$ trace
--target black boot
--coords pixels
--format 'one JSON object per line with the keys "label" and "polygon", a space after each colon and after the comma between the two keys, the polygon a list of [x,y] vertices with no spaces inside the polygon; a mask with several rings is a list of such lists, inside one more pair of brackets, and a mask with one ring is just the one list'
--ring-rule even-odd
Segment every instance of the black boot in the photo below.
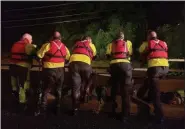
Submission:
{"label": "black boot", "polygon": [[74,116],[78,116],[79,110],[80,109],[75,108],[77,109],[73,109],[72,114]]}
{"label": "black boot", "polygon": [[35,116],[45,115],[46,109],[46,102],[44,102],[44,93],[40,92],[38,95],[37,109],[36,110],[34,114],[35,114]]}
{"label": "black boot", "polygon": [[130,121],[129,122],[129,117],[126,117],[121,115],[120,117],[120,121],[124,123],[129,123]]}
{"label": "black boot", "polygon": [[123,124],[124,129],[134,129],[133,125],[134,125],[129,119],[129,117],[127,117],[121,116],[120,118],[122,119],[120,119]]}
{"label": "black boot", "polygon": [[153,122],[148,124],[146,128],[151,129],[166,129],[164,122],[164,118],[160,118],[162,119],[154,119],[154,121]]}
{"label": "black boot", "polygon": [[62,98],[61,97],[63,96],[59,96],[57,100],[56,107],[56,115],[60,115],[61,113],[61,102]]}
{"label": "black boot", "polygon": [[64,96],[64,92],[60,87],[57,91],[57,97],[56,95],[57,101],[56,99],[57,103],[56,107],[57,113],[57,115],[60,115],[61,113],[61,104],[62,106],[61,101],[63,101]]}
{"label": "black boot", "polygon": [[22,115],[26,115],[26,113],[27,105],[24,103],[20,103],[19,106],[20,114]]}
{"label": "black boot", "polygon": [[112,105],[112,110],[110,116],[111,117],[115,119],[117,119],[116,109],[118,106],[116,102],[113,102]]}
{"label": "black boot", "polygon": [[158,126],[164,126],[164,118],[163,117],[161,118],[155,118],[154,123]]}
{"label": "black boot", "polygon": [[79,111],[79,107],[80,103],[76,100],[75,101],[73,104],[72,116],[77,116]]}
{"label": "black boot", "polygon": [[16,113],[17,114],[20,112],[19,107],[19,96],[18,92],[14,91],[12,91],[13,102],[11,103],[13,104],[11,108],[12,113]]}
{"label": "black boot", "polygon": [[89,96],[87,95],[83,95],[85,96],[81,96],[80,101],[82,103],[88,103],[89,100]]}
{"label": "black boot", "polygon": [[57,104],[56,109],[56,115],[61,115],[61,104]]}

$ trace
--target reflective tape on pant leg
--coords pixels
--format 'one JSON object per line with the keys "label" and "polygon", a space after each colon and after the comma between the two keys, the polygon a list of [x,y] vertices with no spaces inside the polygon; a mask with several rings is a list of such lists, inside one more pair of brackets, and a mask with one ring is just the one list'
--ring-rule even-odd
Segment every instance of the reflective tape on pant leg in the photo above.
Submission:
{"label": "reflective tape on pant leg", "polygon": [[22,103],[26,103],[26,97],[25,90],[21,87],[20,86],[19,93],[19,102]]}
{"label": "reflective tape on pant leg", "polygon": [[30,81],[28,80],[26,81],[25,81],[24,85],[24,89],[27,90],[30,88]]}
{"label": "reflective tape on pant leg", "polygon": [[27,90],[30,88],[30,71],[28,71],[27,76],[27,78],[24,84],[24,89]]}

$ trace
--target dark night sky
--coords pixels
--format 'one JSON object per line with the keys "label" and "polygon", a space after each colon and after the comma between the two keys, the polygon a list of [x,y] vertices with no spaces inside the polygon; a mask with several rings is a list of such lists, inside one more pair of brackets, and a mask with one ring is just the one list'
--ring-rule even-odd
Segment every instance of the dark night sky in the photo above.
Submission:
{"label": "dark night sky", "polygon": [[[102,2],[85,2],[81,1],[80,3],[67,5],[58,7],[42,8],[33,9],[21,10],[5,12],[5,10],[17,9],[30,8],[42,6],[46,6],[62,4],[76,3],[78,1],[72,2],[63,2],[65,1],[57,2],[52,2],[54,1],[48,2],[8,2],[2,1],[1,4],[2,12],[1,10],[2,16],[2,21],[19,20],[21,20],[21,21],[17,22],[12,22],[6,23],[2,22],[2,48],[4,48],[8,42],[9,43],[16,41],[17,40],[18,40],[20,35],[26,31],[31,31],[32,27],[7,28],[4,27],[16,26],[25,25],[40,24],[52,22],[55,22],[63,20],[67,20],[80,19],[89,17],[104,16],[108,15],[109,17],[110,13],[101,13],[81,16],[67,17],[55,19],[48,19],[38,20],[26,21],[22,21],[23,19],[32,19],[36,18],[49,17],[63,15],[68,15],[82,13],[89,8],[90,12],[96,11],[103,10],[103,9],[99,7],[104,7],[105,10],[113,8],[123,8],[123,5],[127,4],[128,6],[127,10],[131,11],[133,10],[129,10],[129,5],[134,5],[135,8],[141,7],[145,9],[147,14],[146,18],[148,22],[148,25],[150,29],[154,29],[158,26],[164,24],[175,24],[183,20],[182,14],[183,4],[185,2]],[[64,13],[58,12],[55,11],[67,11]],[[46,29],[48,25],[44,25],[43,28]],[[12,38],[9,38],[9,35],[13,35]],[[55,12],[57,13],[50,13],[50,15],[48,12]],[[40,14],[41,13],[48,13],[48,14]],[[74,9],[72,11],[68,11],[72,9]],[[33,14],[37,14],[39,15],[31,15]],[[39,26],[34,26],[39,28],[40,30]]]}

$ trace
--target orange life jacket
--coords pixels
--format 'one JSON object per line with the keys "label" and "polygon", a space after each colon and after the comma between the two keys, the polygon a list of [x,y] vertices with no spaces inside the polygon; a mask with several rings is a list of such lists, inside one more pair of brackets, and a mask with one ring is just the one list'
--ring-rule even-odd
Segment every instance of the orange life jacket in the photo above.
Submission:
{"label": "orange life jacket", "polygon": [[119,39],[119,40],[114,41],[112,44],[112,58],[115,59],[127,59],[129,57],[129,53],[126,41],[122,40]]}
{"label": "orange life jacket", "polygon": [[19,41],[13,44],[13,45],[11,49],[11,57],[10,62],[15,63],[24,62],[28,62],[28,56],[25,51],[25,48],[28,43],[25,42],[25,40],[20,40],[22,41]]}
{"label": "orange life jacket", "polygon": [[88,40],[83,40],[85,41],[78,41],[76,42],[72,52],[74,54],[83,54],[88,56],[88,58],[89,56],[91,60],[93,57],[93,53],[91,48],[89,44],[90,44]]}
{"label": "orange life jacket", "polygon": [[59,40],[53,40],[55,41],[51,41],[50,44],[50,50],[47,52],[46,53],[43,59],[43,62],[47,62],[60,63],[65,62],[65,58],[67,54],[65,45]]}
{"label": "orange life jacket", "polygon": [[150,40],[149,42],[148,40],[148,45],[147,50],[149,53],[147,57],[148,60],[156,58],[168,58],[168,51],[167,53],[168,49],[168,48],[165,42],[160,40]]}

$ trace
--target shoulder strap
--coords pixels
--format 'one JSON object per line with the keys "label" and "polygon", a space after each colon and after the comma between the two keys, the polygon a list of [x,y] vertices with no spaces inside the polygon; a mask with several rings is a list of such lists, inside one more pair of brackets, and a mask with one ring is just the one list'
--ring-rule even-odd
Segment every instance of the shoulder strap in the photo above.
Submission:
{"label": "shoulder strap", "polygon": [[[88,52],[89,57],[91,57],[90,54],[91,53],[93,52],[89,49],[90,48],[86,46],[84,42],[82,42],[84,46],[84,47]],[[89,42],[88,41],[88,43],[89,43]]]}
{"label": "shoulder strap", "polygon": [[[73,49],[78,48],[83,48],[87,50],[88,51],[88,55],[90,58],[90,53],[92,53],[92,50],[88,49],[90,48],[85,45],[85,41],[81,41],[79,42],[83,44],[83,46],[78,46],[78,44],[75,44],[74,48],[73,46]],[[77,41],[77,43],[78,43],[78,42]]]}
{"label": "shoulder strap", "polygon": [[[126,51],[126,47],[127,47],[127,42],[125,41],[124,40],[122,41],[123,44],[122,45],[124,46],[124,51]],[[114,45],[115,42],[117,42],[117,40],[113,42],[113,44],[112,45]],[[120,52],[116,52],[118,55]],[[124,54],[125,52],[123,52]],[[125,44],[125,45],[124,45]]]}
{"label": "shoulder strap", "polygon": [[[46,55],[51,57],[50,58],[54,57],[59,58],[65,58],[61,50],[61,48],[63,44],[61,42],[60,47],[56,42],[52,41],[53,44],[54,42],[54,44],[57,48],[57,50],[54,54],[50,55],[52,54],[48,54]],[[60,52],[62,56],[55,56],[55,54],[59,51]]]}
{"label": "shoulder strap", "polygon": [[[161,51],[166,51],[164,47],[159,43],[163,41],[157,40],[157,41],[153,41],[155,42],[154,49],[154,50]],[[158,44],[161,48],[162,49],[155,49],[155,48]],[[152,48],[152,50],[153,50],[153,49]]]}
{"label": "shoulder strap", "polygon": [[62,42],[59,47],[57,43],[53,41],[53,42],[59,51],[60,50],[62,46]]}

